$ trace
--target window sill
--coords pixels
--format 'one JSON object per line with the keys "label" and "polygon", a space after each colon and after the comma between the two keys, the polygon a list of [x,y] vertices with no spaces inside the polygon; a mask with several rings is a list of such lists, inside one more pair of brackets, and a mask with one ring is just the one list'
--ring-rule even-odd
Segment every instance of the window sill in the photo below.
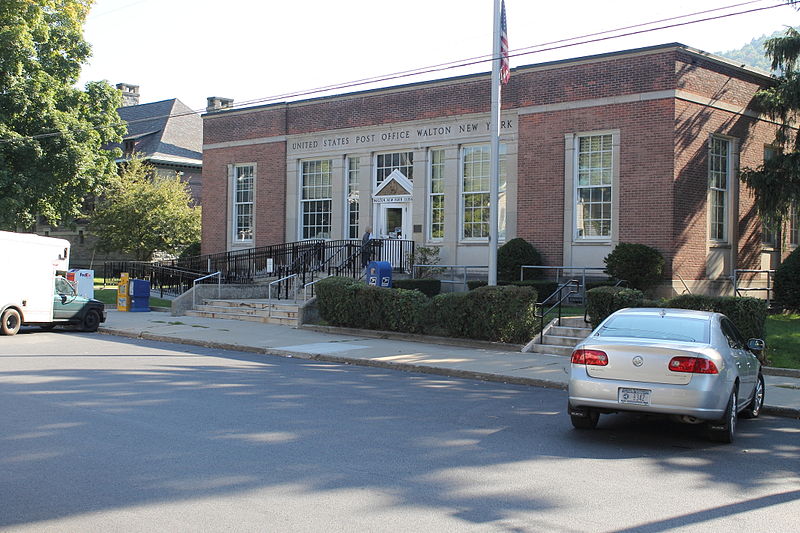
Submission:
{"label": "window sill", "polygon": [[595,240],[587,239],[573,239],[572,245],[579,246],[594,246],[598,245],[609,246],[613,244],[610,239],[599,239]]}

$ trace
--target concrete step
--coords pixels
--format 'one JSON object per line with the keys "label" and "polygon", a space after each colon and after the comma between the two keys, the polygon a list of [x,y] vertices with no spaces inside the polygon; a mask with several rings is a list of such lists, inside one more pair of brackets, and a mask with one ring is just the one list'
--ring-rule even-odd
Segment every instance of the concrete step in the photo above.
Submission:
{"label": "concrete step", "polygon": [[257,314],[252,314],[208,311],[200,310],[189,310],[185,312],[187,316],[191,316],[207,318],[246,321],[264,323],[280,324],[285,325],[297,325],[297,321],[296,317],[290,318],[273,315],[272,317],[264,316]]}
{"label": "concrete step", "polygon": [[258,309],[267,309],[272,305],[273,309],[278,308],[284,308],[289,309],[294,308],[298,308],[302,305],[303,301],[285,300],[250,299],[246,300],[214,299],[205,299],[204,304],[209,305],[230,307],[243,309],[247,308]]}
{"label": "concrete step", "polygon": [[561,327],[589,328],[591,326],[584,321],[583,316],[578,317],[562,317],[561,322]]}
{"label": "concrete step", "polygon": [[560,336],[565,337],[571,337],[579,340],[583,339],[590,334],[592,330],[588,328],[567,327],[563,326],[553,326],[548,333],[552,335]]}
{"label": "concrete step", "polygon": [[564,346],[573,348],[583,339],[578,339],[574,337],[566,336],[562,336],[550,334],[545,334],[543,337],[543,344],[551,345]]}
{"label": "concrete step", "polygon": [[203,311],[221,314],[229,314],[246,315],[267,317],[271,316],[275,317],[292,318],[297,318],[300,309],[296,306],[291,306],[273,307],[270,311],[270,307],[238,307],[203,304],[196,306],[195,310],[199,311]]}
{"label": "concrete step", "polygon": [[545,354],[556,355],[570,357],[574,347],[557,345],[545,344],[532,343],[528,346],[531,352]]}

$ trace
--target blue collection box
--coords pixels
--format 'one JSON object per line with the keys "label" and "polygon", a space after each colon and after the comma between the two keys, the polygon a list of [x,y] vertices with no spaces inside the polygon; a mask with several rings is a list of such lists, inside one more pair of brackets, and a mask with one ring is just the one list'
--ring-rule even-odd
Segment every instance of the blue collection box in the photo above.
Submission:
{"label": "blue collection box", "polygon": [[150,282],[147,280],[134,279],[130,281],[131,285],[130,290],[131,301],[130,312],[146,312],[150,311],[149,301],[150,293]]}
{"label": "blue collection box", "polygon": [[392,287],[392,270],[391,263],[387,261],[370,261],[367,265],[367,284],[369,285],[381,287]]}

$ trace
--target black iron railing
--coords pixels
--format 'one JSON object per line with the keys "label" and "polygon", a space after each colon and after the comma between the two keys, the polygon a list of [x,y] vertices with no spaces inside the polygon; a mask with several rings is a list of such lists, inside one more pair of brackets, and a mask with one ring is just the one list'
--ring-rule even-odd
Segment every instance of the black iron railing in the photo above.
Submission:
{"label": "black iron railing", "polygon": [[554,292],[541,302],[537,303],[535,315],[540,321],[540,325],[539,344],[543,342],[545,316],[557,309],[558,325],[561,326],[562,310],[562,303],[574,294],[579,294],[581,287],[581,283],[578,279],[573,279],[560,284]]}
{"label": "black iron railing", "polygon": [[151,286],[151,290],[159,292],[161,297],[168,296],[177,296],[184,293],[192,287],[195,280],[206,275],[205,272],[183,270],[171,267],[167,267],[148,262],[125,261],[104,262],[103,274],[106,284],[119,279],[122,272],[127,272],[131,278],[149,280]]}
{"label": "black iron railing", "polygon": [[191,288],[193,281],[211,272],[219,272],[222,283],[235,284],[252,283],[258,278],[285,278],[296,274],[296,281],[301,287],[315,280],[319,274],[346,276],[358,279],[363,275],[363,259],[389,261],[395,272],[411,272],[411,260],[414,250],[414,242],[410,240],[390,239],[374,239],[367,245],[356,239],[330,241],[322,240],[312,240],[280,244],[262,247],[231,251],[153,263],[128,261],[108,262],[104,265],[104,276],[108,279],[117,279],[121,272],[128,272],[132,277],[151,280],[151,287],[169,295],[179,295]]}

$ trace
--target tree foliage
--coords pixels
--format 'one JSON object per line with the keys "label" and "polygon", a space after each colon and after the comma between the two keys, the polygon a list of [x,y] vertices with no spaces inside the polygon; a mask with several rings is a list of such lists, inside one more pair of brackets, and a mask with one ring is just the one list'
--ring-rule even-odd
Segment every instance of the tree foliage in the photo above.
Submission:
{"label": "tree foliage", "polygon": [[[800,206],[800,141],[796,128],[796,120],[800,107],[800,73],[796,70],[798,57],[800,57],[800,33],[793,28],[788,28],[783,35],[766,40],[764,44],[765,53],[773,69],[780,73],[774,85],[756,93],[756,106],[779,124],[775,141],[777,152],[758,167],[743,169],[741,175],[742,180],[753,193],[758,214],[767,226],[780,228],[781,222],[788,216],[793,205]],[[788,0],[787,3],[796,4],[796,0]]]}
{"label": "tree foliage", "polygon": [[3,0],[0,4],[0,149],[0,228],[11,229],[28,226],[37,214],[45,216],[52,224],[77,214],[83,199],[116,172],[114,158],[119,155],[101,148],[109,142],[118,142],[124,130],[116,111],[121,102],[120,93],[104,82],[89,82],[84,90],[74,89],[82,65],[90,56],[90,47],[83,37],[82,27],[93,0]]}
{"label": "tree foliage", "polygon": [[119,176],[111,180],[91,218],[91,229],[99,238],[98,246],[101,251],[117,251],[133,254],[137,260],[150,260],[156,251],[179,254],[185,247],[200,240],[200,207],[193,207],[189,186],[177,176],[167,177],[156,175],[151,166],[139,158],[134,158],[121,166]]}

